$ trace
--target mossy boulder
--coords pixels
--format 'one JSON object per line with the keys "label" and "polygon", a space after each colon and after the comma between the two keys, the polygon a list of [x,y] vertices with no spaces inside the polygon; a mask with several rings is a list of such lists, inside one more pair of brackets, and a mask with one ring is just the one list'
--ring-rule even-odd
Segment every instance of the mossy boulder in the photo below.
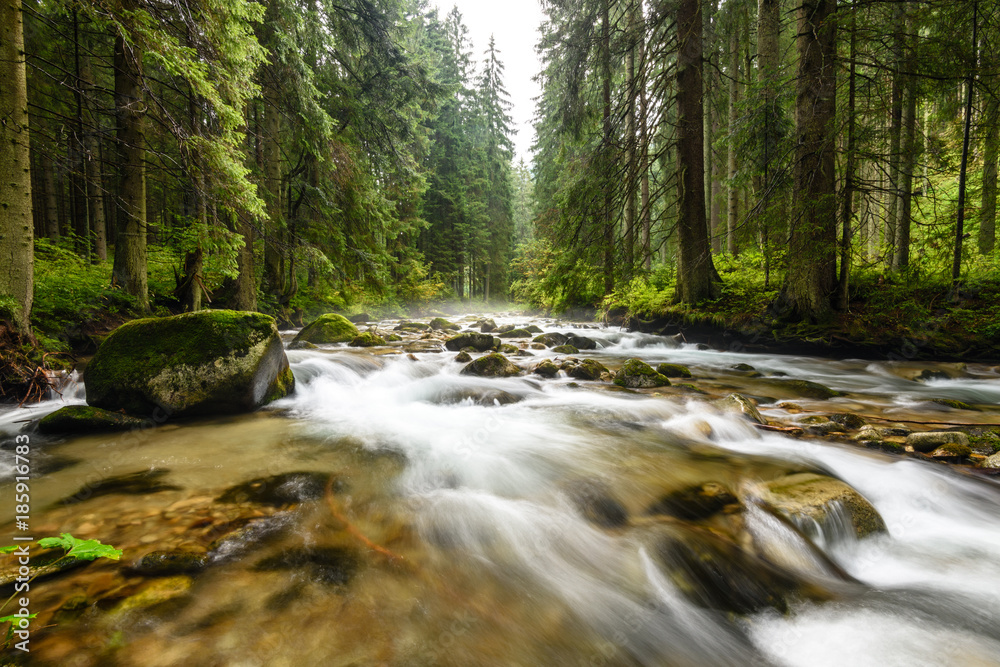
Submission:
{"label": "mossy boulder", "polygon": [[445,343],[445,348],[450,351],[458,351],[469,348],[482,352],[492,349],[494,345],[494,338],[492,335],[473,332],[467,332],[455,336],[449,339]]}
{"label": "mossy boulder", "polygon": [[431,320],[429,325],[432,330],[457,330],[461,328],[460,325],[450,322],[442,317],[436,317]]}
{"label": "mossy boulder", "polygon": [[38,424],[38,431],[44,434],[79,434],[126,431],[149,425],[150,421],[145,419],[89,406],[78,405],[64,407],[42,418]]}
{"label": "mossy boulder", "polygon": [[645,511],[646,515],[664,515],[691,521],[705,519],[721,511],[727,506],[740,504],[738,498],[728,489],[720,483],[711,482],[701,484],[676,490],[662,496]]}
{"label": "mossy boulder", "polygon": [[963,433],[954,431],[932,431],[928,432],[917,432],[909,434],[906,438],[906,444],[912,447],[914,451],[924,453],[932,452],[936,449],[944,445],[955,443],[967,447],[969,446],[969,440],[967,435]]}
{"label": "mossy boulder", "polygon": [[530,333],[535,334],[542,334],[543,332],[541,328],[536,325],[529,325],[523,328]]}
{"label": "mossy boulder", "polygon": [[509,344],[500,344],[498,351],[503,354],[515,354],[518,352],[519,348],[513,345]]}
{"label": "mossy boulder", "polygon": [[490,353],[468,364],[460,373],[464,375],[472,375],[484,377],[510,377],[519,375],[522,370],[508,360],[503,354],[497,353]]}
{"label": "mossy boulder", "polygon": [[472,361],[472,357],[467,351],[461,351],[455,356],[454,361],[461,363],[468,363]]}
{"label": "mossy boulder", "polygon": [[930,453],[930,456],[935,459],[958,463],[963,461],[968,458],[973,453],[969,446],[954,442],[948,443],[938,447]]}
{"label": "mossy boulder", "polygon": [[628,388],[649,388],[667,386],[671,385],[669,379],[656,371],[649,365],[639,359],[631,358],[626,361],[614,377],[614,384]]}
{"label": "mossy boulder", "polygon": [[532,373],[546,378],[552,378],[556,377],[559,371],[559,367],[551,360],[547,359],[542,361],[533,368]]}
{"label": "mossy boulder", "polygon": [[218,310],[210,310],[163,318],[140,319],[122,325],[107,338],[87,366],[84,377],[87,401],[91,406],[143,416],[183,416],[242,413],[256,409],[291,392],[294,387],[294,380],[273,318],[259,313]]}
{"label": "mossy boulder", "polygon": [[499,334],[499,338],[531,338],[532,333],[524,329],[519,328],[504,332]]}
{"label": "mossy boulder", "polygon": [[557,347],[565,344],[567,340],[567,336],[557,332],[551,332],[534,337],[533,342],[544,344],[548,347]]}
{"label": "mossy boulder", "polygon": [[598,346],[597,341],[589,337],[574,335],[576,334],[570,334],[567,338],[566,343],[575,347],[581,350],[595,350]]}
{"label": "mossy boulder", "polygon": [[333,313],[329,313],[321,316],[301,330],[293,340],[293,343],[306,342],[319,345],[350,342],[360,333],[354,324],[341,315]]}
{"label": "mossy boulder", "polygon": [[875,533],[887,532],[885,522],[871,503],[849,485],[835,478],[811,473],[797,473],[781,477],[766,484],[764,499],[770,506],[794,522],[801,521],[814,522],[820,526],[835,529],[831,524],[837,521],[840,508],[847,511],[850,521],[858,538],[862,538]]}
{"label": "mossy boulder", "polygon": [[595,360],[591,359],[585,359],[567,369],[567,374],[574,379],[594,381],[601,380],[603,375],[609,372],[607,368]]}
{"label": "mossy boulder", "polygon": [[580,353],[578,349],[572,345],[564,344],[552,348],[553,352],[560,354],[575,354]]}
{"label": "mossy boulder", "polygon": [[400,331],[421,332],[430,330],[431,328],[429,324],[420,322],[402,322],[393,329],[396,331]]}
{"label": "mossy boulder", "polygon": [[381,337],[374,333],[369,331],[370,332],[363,332],[354,337],[348,345],[352,347],[371,347],[385,345],[386,341]]}
{"label": "mossy boulder", "polygon": [[714,402],[717,407],[725,412],[729,412],[739,414],[751,421],[760,424],[767,424],[766,420],[762,417],[755,404],[749,399],[738,393],[734,393]]}
{"label": "mossy boulder", "polygon": [[656,372],[668,378],[691,378],[692,375],[688,367],[679,364],[665,363],[661,363],[656,368]]}

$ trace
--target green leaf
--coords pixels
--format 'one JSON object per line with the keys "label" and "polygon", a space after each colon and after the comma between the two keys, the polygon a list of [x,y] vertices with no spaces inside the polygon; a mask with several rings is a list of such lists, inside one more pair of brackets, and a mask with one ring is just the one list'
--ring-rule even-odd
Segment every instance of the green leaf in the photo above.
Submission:
{"label": "green leaf", "polygon": [[7,623],[11,624],[7,630],[5,641],[8,642],[12,639],[16,622],[23,618],[33,619],[37,617],[37,613],[32,613],[27,616],[9,615],[0,617],[0,624]]}
{"label": "green leaf", "polygon": [[7,554],[15,552],[16,550],[20,548],[20,545],[10,545],[8,546],[0,547],[0,554]]}
{"label": "green leaf", "polygon": [[43,548],[63,548],[66,552],[66,556],[81,560],[93,561],[98,558],[108,558],[114,560],[120,559],[122,551],[111,546],[102,544],[99,540],[81,540],[68,533],[63,533],[57,538],[53,537],[40,539],[37,544]]}

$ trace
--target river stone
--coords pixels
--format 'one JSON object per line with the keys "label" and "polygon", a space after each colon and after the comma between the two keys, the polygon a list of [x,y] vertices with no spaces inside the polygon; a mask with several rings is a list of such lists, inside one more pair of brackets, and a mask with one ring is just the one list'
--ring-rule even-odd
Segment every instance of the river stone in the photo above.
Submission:
{"label": "river stone", "polygon": [[273,318],[259,313],[220,310],[194,312],[171,317],[139,319],[122,325],[103,342],[86,368],[84,375],[87,401],[92,406],[139,415],[186,416],[248,412],[290,393],[294,386],[294,380]]}
{"label": "river stone", "polygon": [[679,364],[665,363],[661,363],[656,367],[656,371],[667,378],[691,378],[692,375],[688,367]]}
{"label": "river stone", "polygon": [[522,370],[508,360],[505,356],[499,353],[490,353],[475,360],[462,369],[461,374],[466,375],[472,375],[484,377],[510,377],[519,375]]}
{"label": "river stone", "polygon": [[462,327],[441,317],[436,317],[431,320],[429,325],[432,330],[458,330]]}
{"label": "river stone", "polygon": [[935,459],[958,463],[966,459],[973,453],[969,446],[953,442],[938,447],[931,452],[929,456]]}
{"label": "river stone", "polygon": [[783,388],[796,394],[803,397],[820,400],[824,400],[843,395],[843,393],[831,389],[822,384],[811,381],[798,379],[775,379],[769,381],[772,385]]}
{"label": "river stone", "polygon": [[495,331],[498,335],[511,331],[517,328],[514,324],[506,324],[498,327]]}
{"label": "river stone", "polygon": [[830,513],[835,503],[846,509],[858,539],[875,533],[886,532],[885,522],[874,507],[862,495],[845,483],[835,478],[811,473],[798,473],[781,477],[766,484],[764,498],[773,508],[793,521],[797,518],[811,520],[822,526],[827,525],[831,519]]}
{"label": "river stone", "polygon": [[596,341],[592,338],[570,334],[567,338],[566,343],[575,347],[580,350],[595,350],[598,346]]}
{"label": "river stone", "polygon": [[567,485],[566,491],[573,503],[585,518],[596,525],[608,528],[613,528],[625,526],[629,519],[627,510],[604,483],[596,480],[578,480]]}
{"label": "river stone", "polygon": [[940,398],[932,398],[930,402],[939,405],[954,409],[973,411],[980,411],[979,409],[964,402],[952,399]]}
{"label": "river stone", "polygon": [[301,330],[293,340],[293,343],[307,342],[319,345],[350,342],[359,332],[355,325],[341,315],[332,313],[322,315]]}
{"label": "river stone", "polygon": [[543,330],[536,325],[529,325],[523,328],[530,333],[535,334],[542,334]]}
{"label": "river stone", "polygon": [[128,569],[135,573],[147,576],[169,576],[181,574],[190,574],[199,572],[208,564],[207,554],[177,551],[154,551],[145,555],[136,562],[130,565]]}
{"label": "river stone", "polygon": [[110,615],[114,617],[134,611],[145,609],[163,604],[186,596],[193,583],[192,579],[188,576],[182,575],[177,575],[157,580],[136,594],[125,599],[111,611]]}
{"label": "river stone", "polygon": [[734,393],[714,402],[714,405],[725,412],[737,413],[752,422],[763,424],[767,423],[751,400],[738,393]]}
{"label": "river stone", "polygon": [[483,333],[488,333],[496,330],[497,326],[493,319],[484,319],[479,322],[480,330]]}
{"label": "river stone", "polygon": [[532,373],[547,378],[553,378],[557,376],[560,368],[550,359],[545,359],[538,364],[532,369]]}
{"label": "river stone", "polygon": [[844,433],[845,428],[842,424],[829,420],[824,420],[819,422],[805,425],[805,431],[812,435],[824,436],[834,433]]}
{"label": "river stone", "polygon": [[424,332],[430,330],[430,325],[422,322],[403,322],[394,327],[394,331]]}
{"label": "river stone", "polygon": [[[256,478],[229,488],[216,499],[217,502],[231,503],[250,502],[274,506],[279,506],[319,499],[323,497],[332,477],[329,473],[311,472],[289,472],[268,477]],[[343,483],[335,479],[330,487],[333,492],[343,491]]]}
{"label": "river stone", "polygon": [[372,317],[368,312],[358,313],[359,314],[352,315],[347,318],[350,322],[355,324],[368,322],[373,321]]}
{"label": "river stone", "polygon": [[253,566],[256,571],[284,571],[303,572],[309,580],[329,585],[343,586],[349,583],[354,576],[360,565],[358,554],[353,550],[342,547],[299,547],[283,550],[259,561]]}
{"label": "river stone", "polygon": [[39,432],[45,434],[80,434],[127,431],[152,425],[151,421],[117,412],[113,412],[94,407],[78,405],[64,407],[42,418],[38,424]]}
{"label": "river stone", "polygon": [[979,467],[987,469],[1000,469],[1000,452],[999,452],[992,455],[980,463]]}
{"label": "river stone", "polygon": [[850,413],[837,413],[829,415],[829,420],[841,425],[852,430],[860,429],[867,425],[867,421],[863,418],[857,415]]}
{"label": "river stone", "polygon": [[664,515],[691,521],[705,519],[719,512],[728,505],[735,505],[740,504],[738,498],[722,485],[715,482],[709,482],[677,490],[663,496],[647,508],[645,515]]}
{"label": "river stone", "polygon": [[115,476],[100,478],[87,483],[72,495],[61,499],[57,504],[68,505],[85,501],[92,498],[113,494],[128,495],[140,495],[144,496],[159,492],[179,490],[182,488],[162,481],[162,478],[168,475],[170,471],[166,469],[154,468],[147,470]]}
{"label": "river stone", "polygon": [[348,346],[355,347],[372,347],[385,345],[386,341],[375,333],[368,331],[361,333],[352,339]]}
{"label": "river stone", "polygon": [[873,425],[864,425],[854,437],[854,441],[865,442],[869,442],[879,441],[888,436],[888,429],[877,427]]}
{"label": "river stone", "polygon": [[933,451],[939,447],[946,444],[955,443],[968,447],[969,443],[968,436],[961,432],[945,431],[916,432],[909,434],[906,438],[906,444],[912,447],[915,452],[928,453]]}
{"label": "river stone", "polygon": [[524,329],[513,329],[499,334],[499,338],[530,338],[532,333]]}
{"label": "river stone", "polygon": [[520,348],[514,345],[505,343],[500,345],[497,351],[504,355],[511,354],[516,354]]}
{"label": "river stone", "polygon": [[466,364],[472,361],[471,355],[466,351],[461,351],[455,356],[454,361],[456,362]]}
{"label": "river stone", "polygon": [[738,363],[730,366],[730,368],[734,370],[746,372],[756,372],[756,368],[751,365],[746,363]]}
{"label": "river stone", "polygon": [[625,361],[620,370],[616,373],[613,381],[615,385],[628,388],[648,388],[670,386],[670,380],[639,359],[632,358]]}
{"label": "river stone", "polygon": [[552,348],[553,352],[560,354],[575,354],[579,353],[579,349],[571,345],[565,344]]}
{"label": "river stone", "polygon": [[472,348],[478,351],[483,352],[492,349],[494,345],[494,337],[488,334],[472,332],[467,332],[449,338],[445,343],[445,349],[452,351],[459,351],[465,348]]}
{"label": "river stone", "polygon": [[557,332],[552,332],[536,336],[533,340],[533,342],[544,344],[548,347],[557,347],[566,344],[567,340],[567,336]]}
{"label": "river stone", "polygon": [[584,359],[566,369],[567,374],[571,377],[580,380],[585,380],[596,381],[601,379],[603,374],[608,372],[608,369],[594,359]]}

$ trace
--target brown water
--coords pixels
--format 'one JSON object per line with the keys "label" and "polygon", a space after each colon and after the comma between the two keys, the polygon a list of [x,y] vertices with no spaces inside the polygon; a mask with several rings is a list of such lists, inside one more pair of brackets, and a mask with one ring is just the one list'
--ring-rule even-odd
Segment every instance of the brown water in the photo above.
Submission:
{"label": "brown water", "polygon": [[[163,425],[140,433],[49,441],[33,435],[32,532],[37,537],[65,532],[124,548],[122,563],[100,561],[31,584],[31,607],[37,613],[28,665],[485,665],[1000,664],[1000,572],[993,563],[1000,544],[1000,500],[995,483],[967,478],[943,466],[902,459],[831,441],[793,439],[760,432],[709,405],[707,398],[676,388],[633,394],[563,378],[490,380],[461,376],[453,353],[377,354],[336,348],[289,352],[298,393],[255,415]],[[768,417],[793,421],[810,412],[859,412],[888,421],[997,422],[1000,381],[989,367],[965,368],[956,379],[920,383],[906,377],[932,366],[742,355],[672,346],[655,337],[594,329],[604,348],[588,354],[613,367],[629,356],[689,364],[698,387],[715,395],[737,390],[760,398]],[[816,549],[858,581],[831,596],[793,595],[789,610],[734,615],[695,604],[653,546],[663,531],[699,539],[753,540],[792,559],[809,560]],[[860,540],[826,526],[811,540],[787,528],[763,529],[752,513],[725,515],[694,527],[677,519],[647,516],[645,509],[667,492],[711,480],[750,500],[758,483],[803,469],[833,474],[859,490],[884,516],[889,533]],[[297,472],[332,476],[327,493],[303,491],[304,501],[267,504],[226,491],[250,480]],[[127,568],[153,550],[207,555],[209,564],[197,573],[150,577]],[[629,515],[625,525],[601,526],[580,502],[581,487],[617,499]],[[827,401],[805,400],[769,382],[780,373],[821,382],[848,395]],[[474,397],[498,388],[521,399],[510,405],[479,405]],[[13,535],[9,482],[4,484],[0,534]],[[984,411],[953,410],[927,401],[946,397],[979,405]],[[729,366],[749,362],[766,377],[750,378]],[[138,474],[129,487],[106,493],[110,481]],[[23,415],[0,414],[0,424],[10,434]],[[801,409],[776,406],[792,399]],[[567,330],[542,320],[545,330]]]}

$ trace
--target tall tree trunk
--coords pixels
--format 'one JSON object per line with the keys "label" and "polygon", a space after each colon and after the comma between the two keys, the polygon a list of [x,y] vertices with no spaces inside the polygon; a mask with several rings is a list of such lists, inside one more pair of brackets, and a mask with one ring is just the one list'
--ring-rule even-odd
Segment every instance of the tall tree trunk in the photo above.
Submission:
{"label": "tall tree trunk", "polygon": [[[901,149],[899,179],[899,199],[895,229],[895,236],[892,266],[895,271],[905,270],[909,264],[913,180],[917,148],[916,133],[917,82],[913,75],[908,74],[902,79],[903,91],[903,106],[901,120]],[[915,30],[913,12],[913,8],[908,2],[904,8],[906,14],[904,39],[905,49],[904,60],[908,72],[912,72],[915,65]]]}
{"label": "tall tree trunk", "polygon": [[771,210],[773,206],[774,187],[772,162],[775,158],[770,126],[780,111],[778,104],[777,91],[780,62],[780,55],[778,46],[780,34],[780,0],[758,0],[757,34],[758,76],[766,119],[764,133],[763,168],[755,188],[757,195],[757,229],[764,258],[765,278],[765,286],[770,285],[770,227],[772,223]]}
{"label": "tall tree trunk", "polygon": [[4,309],[0,316],[9,317],[15,329],[23,336],[31,339],[30,315],[33,297],[33,227],[29,137],[22,6],[20,0],[1,0],[0,10],[0,116],[3,120],[0,124],[0,296],[9,297],[14,301],[9,313]]}
{"label": "tall tree trunk", "polygon": [[857,42],[856,8],[852,6],[850,17],[849,75],[848,90],[848,130],[846,153],[845,178],[843,194],[842,232],[840,254],[840,269],[838,285],[838,308],[842,311],[848,310],[850,301],[849,286],[855,182],[856,146],[856,53]]}
{"label": "tall tree trunk", "polygon": [[835,193],[835,147],[836,73],[835,18],[836,0],[804,0],[798,11],[797,51],[798,59],[796,113],[796,152],[793,172],[795,204],[789,243],[789,264],[784,293],[793,312],[805,318],[821,320],[829,316],[836,282],[837,217]]}
{"label": "tall tree trunk", "polygon": [[640,70],[639,87],[640,177],[640,211],[642,231],[643,264],[646,271],[651,271],[652,263],[651,236],[651,223],[652,213],[650,205],[649,174],[649,120],[647,90],[647,76],[645,20],[642,2],[638,2],[636,9],[640,23],[639,42],[639,66]]}
{"label": "tall tree trunk", "polygon": [[976,64],[978,63],[978,0],[974,0],[973,9],[973,21],[972,44],[973,57],[969,67],[969,73],[966,83],[966,92],[963,147],[960,166],[959,182],[952,276],[954,288],[954,299],[958,299],[958,288],[961,272],[962,249],[964,234],[964,225],[966,190],[966,178],[970,140]]}
{"label": "tall tree trunk", "polygon": [[1000,102],[994,93],[987,99],[984,122],[987,131],[984,139],[983,158],[982,195],[978,247],[981,254],[988,254],[994,251],[997,203],[998,147],[1000,147]]}
{"label": "tall tree trunk", "polygon": [[638,82],[636,74],[636,58],[637,42],[641,38],[638,32],[637,8],[639,4],[637,0],[630,0],[628,21],[629,41],[627,60],[628,101],[627,106],[626,139],[627,163],[628,163],[624,213],[625,240],[624,277],[626,282],[631,279],[635,265],[636,199],[639,148],[638,143],[636,116],[638,104]]}
{"label": "tall tree trunk", "polygon": [[51,155],[46,153],[43,148],[42,162],[44,171],[43,177],[45,200],[45,214],[46,236],[53,241],[60,239],[60,231],[57,190],[55,175],[55,165]]}
{"label": "tall tree trunk", "polygon": [[84,141],[84,109],[78,11],[74,8],[72,12],[73,26],[73,42],[75,74],[77,83],[74,88],[75,113],[73,131],[70,136],[68,154],[71,166],[70,180],[73,226],[76,237],[76,251],[89,263],[91,259],[91,248],[92,240],[90,230],[89,209],[87,197],[86,166],[86,153]]}
{"label": "tall tree trunk", "polygon": [[93,242],[94,258],[99,261],[107,260],[107,224],[104,207],[104,197],[101,164],[99,133],[99,120],[93,109],[94,81],[89,54],[85,51],[80,54],[80,74],[85,125],[84,132],[84,160],[87,189],[88,213]]}
{"label": "tall tree trunk", "polygon": [[[601,69],[603,101],[603,140],[602,151],[606,156],[610,154],[612,142],[611,95],[610,11],[610,0],[603,0],[602,7],[601,50]],[[614,223],[612,213],[612,192],[610,170],[610,160],[604,160],[602,178],[605,182],[603,219],[604,233],[604,291],[606,295],[614,290]]]}
{"label": "tall tree trunk", "polygon": [[[740,24],[734,7],[730,19],[730,27],[729,44],[730,54],[728,92],[728,123],[730,135],[734,134],[738,118],[740,57],[739,40]],[[737,172],[737,157],[735,147],[735,141],[730,141],[727,158],[727,178],[728,182],[727,203],[726,251],[734,257],[738,254],[737,239],[737,233],[739,210],[739,191],[734,182]]]}
{"label": "tall tree trunk", "polygon": [[280,300],[283,296],[286,288],[283,257],[284,251],[284,234],[285,224],[282,214],[280,131],[279,93],[275,88],[277,82],[267,81],[264,87],[264,124],[262,141],[263,145],[263,173],[265,181],[266,203],[269,225],[265,235],[264,258],[264,290]]}
{"label": "tall tree trunk", "polygon": [[700,0],[680,0],[677,6],[678,51],[677,56],[677,141],[679,174],[678,183],[678,272],[675,298],[680,302],[693,303],[718,296],[720,280],[712,261],[706,218],[704,176],[705,170],[704,161],[702,61],[702,21]]}
{"label": "tall tree trunk", "polygon": [[[135,298],[138,310],[144,312],[149,310],[147,282],[147,212],[144,122],[147,109],[142,84],[142,51],[138,44],[126,40],[120,33],[115,39],[114,58],[115,101],[117,130],[119,182],[117,224],[118,228],[115,250],[113,274],[115,280],[125,292]],[[139,6],[137,0],[122,0],[122,10],[133,11]]]}
{"label": "tall tree trunk", "polygon": [[889,136],[889,190],[887,194],[887,214],[885,218],[885,235],[887,246],[886,262],[891,266],[894,260],[897,234],[896,230],[901,200],[901,182],[900,173],[904,96],[903,86],[905,13],[903,3],[897,3],[893,10],[893,21],[892,50],[893,66],[891,88],[891,100]]}

